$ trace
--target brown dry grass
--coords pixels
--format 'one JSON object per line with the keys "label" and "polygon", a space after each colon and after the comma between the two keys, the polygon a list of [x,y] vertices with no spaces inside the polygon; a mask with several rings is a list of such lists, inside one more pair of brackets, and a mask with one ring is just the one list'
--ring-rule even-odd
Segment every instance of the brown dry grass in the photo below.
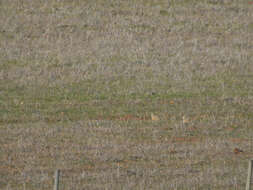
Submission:
{"label": "brown dry grass", "polygon": [[[202,0],[171,0],[95,1],[54,0],[50,1],[0,0],[0,182],[0,189],[52,189],[52,179],[54,170],[58,168],[62,170],[61,189],[207,189],[244,189],[247,171],[247,160],[253,158],[253,105],[252,101],[253,89],[252,68],[253,58],[253,6],[247,0]],[[152,120],[151,113],[155,113],[159,120]]]}

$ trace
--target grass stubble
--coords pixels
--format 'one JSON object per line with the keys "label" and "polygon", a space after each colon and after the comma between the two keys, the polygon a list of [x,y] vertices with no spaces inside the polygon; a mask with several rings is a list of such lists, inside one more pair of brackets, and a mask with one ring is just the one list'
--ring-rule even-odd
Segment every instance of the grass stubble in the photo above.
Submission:
{"label": "grass stubble", "polygon": [[[253,6],[246,1],[214,0],[144,1],[87,1],[48,1],[2,0],[0,4],[0,141],[0,189],[52,189],[54,169],[62,169],[60,189],[234,189],[244,189],[247,175],[247,161],[253,157],[252,139],[253,109],[253,80],[252,76],[253,50]],[[151,120],[151,113],[160,119]],[[236,147],[244,152],[236,152]]]}

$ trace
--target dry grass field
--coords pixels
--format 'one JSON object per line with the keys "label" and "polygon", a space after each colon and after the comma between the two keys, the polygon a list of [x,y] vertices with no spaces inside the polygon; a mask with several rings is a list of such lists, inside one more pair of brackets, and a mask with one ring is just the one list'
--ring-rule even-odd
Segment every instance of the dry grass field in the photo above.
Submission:
{"label": "dry grass field", "polygon": [[253,158],[253,4],[246,0],[74,0],[0,0],[0,190],[53,190],[53,173],[57,168],[62,170],[60,190],[140,190],[144,189],[173,190],[241,190],[245,188],[248,160]]}

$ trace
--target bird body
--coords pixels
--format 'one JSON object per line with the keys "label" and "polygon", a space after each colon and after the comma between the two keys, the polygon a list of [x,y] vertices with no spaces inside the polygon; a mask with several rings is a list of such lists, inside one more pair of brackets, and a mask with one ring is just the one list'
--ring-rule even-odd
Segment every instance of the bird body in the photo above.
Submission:
{"label": "bird body", "polygon": [[160,119],[160,118],[152,113],[151,114],[151,120],[154,121],[159,121]]}

